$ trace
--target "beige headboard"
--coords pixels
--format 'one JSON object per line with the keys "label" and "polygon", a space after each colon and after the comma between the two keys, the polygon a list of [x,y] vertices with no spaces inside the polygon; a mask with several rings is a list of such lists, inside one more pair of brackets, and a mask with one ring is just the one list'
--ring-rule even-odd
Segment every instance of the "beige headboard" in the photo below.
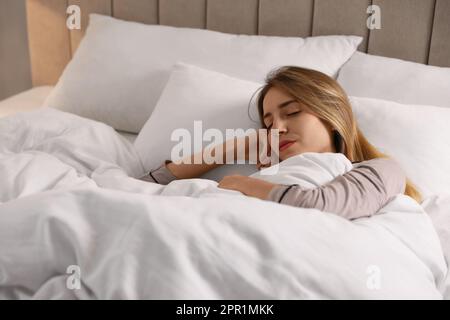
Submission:
{"label": "beige headboard", "polygon": [[[450,67],[450,0],[27,0],[27,13],[29,40],[33,85],[54,85],[78,46],[88,22],[88,14],[93,12],[113,16],[121,19],[137,21],[149,24],[158,24],[185,27],[205,28],[230,33],[287,36],[309,36],[339,34],[348,34],[364,36],[364,41],[358,50],[376,55],[398,58],[431,65]],[[80,5],[82,16],[82,30],[70,30],[66,27],[67,7],[73,4]],[[367,9],[370,4],[377,5],[381,8],[381,29],[368,30],[366,22],[368,17]]]}

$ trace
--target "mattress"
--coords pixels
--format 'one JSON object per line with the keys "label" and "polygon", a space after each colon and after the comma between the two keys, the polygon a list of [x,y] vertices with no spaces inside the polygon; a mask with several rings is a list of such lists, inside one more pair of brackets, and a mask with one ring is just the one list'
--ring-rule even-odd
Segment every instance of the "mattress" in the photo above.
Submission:
{"label": "mattress", "polygon": [[[18,112],[25,112],[35,110],[42,106],[46,98],[50,93],[54,86],[39,86],[41,87],[36,87],[13,96],[7,99],[0,102],[0,118],[8,116]],[[137,136],[136,134],[120,131],[115,131],[130,142],[133,143]]]}

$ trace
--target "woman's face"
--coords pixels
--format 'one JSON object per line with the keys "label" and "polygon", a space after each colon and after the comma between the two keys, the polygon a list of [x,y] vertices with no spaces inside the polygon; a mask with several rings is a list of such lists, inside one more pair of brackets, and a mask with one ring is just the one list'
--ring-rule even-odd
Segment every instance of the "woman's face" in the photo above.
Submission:
{"label": "woman's face", "polygon": [[[279,129],[279,157],[281,161],[293,156],[306,152],[336,152],[333,141],[333,133],[331,127],[322,120],[308,111],[306,106],[301,105],[291,96],[286,93],[283,90],[273,87],[266,93],[263,103],[264,119],[264,123],[267,129]],[[269,146],[271,144],[269,135]]]}

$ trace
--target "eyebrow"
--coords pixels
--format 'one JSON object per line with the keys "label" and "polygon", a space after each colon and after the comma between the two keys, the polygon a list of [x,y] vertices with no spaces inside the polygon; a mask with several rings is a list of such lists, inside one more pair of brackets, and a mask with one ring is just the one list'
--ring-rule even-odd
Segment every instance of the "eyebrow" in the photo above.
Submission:
{"label": "eyebrow", "polygon": [[[284,102],[279,105],[278,106],[279,110],[280,109],[287,106],[292,103],[297,101],[293,99],[294,100],[289,100]],[[267,117],[272,114],[270,112],[266,114],[263,117],[263,119],[267,118]]]}

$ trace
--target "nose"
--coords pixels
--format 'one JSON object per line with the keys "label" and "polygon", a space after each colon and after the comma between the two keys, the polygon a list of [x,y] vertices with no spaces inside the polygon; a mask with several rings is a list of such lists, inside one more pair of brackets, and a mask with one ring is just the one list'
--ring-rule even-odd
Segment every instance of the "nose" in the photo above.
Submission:
{"label": "nose", "polygon": [[272,129],[278,129],[280,135],[282,133],[286,133],[288,128],[286,122],[280,119],[274,119],[272,126]]}

